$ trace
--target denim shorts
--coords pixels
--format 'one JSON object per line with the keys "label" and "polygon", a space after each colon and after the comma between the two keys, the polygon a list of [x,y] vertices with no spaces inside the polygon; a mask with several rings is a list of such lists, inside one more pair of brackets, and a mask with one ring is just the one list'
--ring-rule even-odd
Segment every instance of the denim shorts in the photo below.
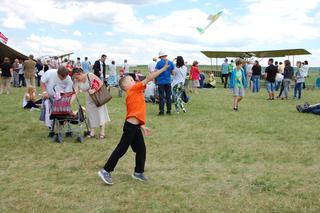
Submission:
{"label": "denim shorts", "polygon": [[245,88],[241,88],[235,87],[233,89],[233,96],[235,97],[239,96],[240,97],[244,97],[245,94],[244,89]]}
{"label": "denim shorts", "polygon": [[276,88],[275,82],[272,82],[266,81],[266,88],[268,93],[272,93],[275,92],[275,88]]}

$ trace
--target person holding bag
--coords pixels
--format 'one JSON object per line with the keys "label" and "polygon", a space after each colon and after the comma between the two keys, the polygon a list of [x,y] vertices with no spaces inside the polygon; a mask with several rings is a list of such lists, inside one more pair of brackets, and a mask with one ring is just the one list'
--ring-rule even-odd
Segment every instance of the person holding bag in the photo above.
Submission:
{"label": "person holding bag", "polygon": [[95,75],[91,73],[86,73],[80,68],[74,68],[72,71],[72,76],[75,81],[75,90],[76,92],[80,90],[85,92],[86,100],[86,107],[90,130],[90,135],[87,136],[90,138],[95,138],[95,128],[100,127],[99,139],[105,139],[105,124],[111,121],[110,120],[107,108],[105,104],[98,106],[92,98],[91,95],[97,93],[105,84]]}

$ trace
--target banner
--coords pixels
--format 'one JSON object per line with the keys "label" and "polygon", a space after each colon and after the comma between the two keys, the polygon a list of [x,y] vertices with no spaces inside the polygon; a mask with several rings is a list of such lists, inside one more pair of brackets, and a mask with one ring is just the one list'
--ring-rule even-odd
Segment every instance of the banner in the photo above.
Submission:
{"label": "banner", "polygon": [[7,44],[8,40],[8,38],[3,35],[1,31],[0,33],[0,41],[5,44]]}

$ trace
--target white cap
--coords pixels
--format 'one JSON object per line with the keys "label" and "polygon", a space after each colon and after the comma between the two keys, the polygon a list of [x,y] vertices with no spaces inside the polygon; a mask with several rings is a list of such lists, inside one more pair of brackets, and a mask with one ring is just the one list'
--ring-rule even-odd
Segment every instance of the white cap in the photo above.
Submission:
{"label": "white cap", "polygon": [[159,58],[164,56],[168,56],[167,55],[164,51],[160,51],[159,54]]}

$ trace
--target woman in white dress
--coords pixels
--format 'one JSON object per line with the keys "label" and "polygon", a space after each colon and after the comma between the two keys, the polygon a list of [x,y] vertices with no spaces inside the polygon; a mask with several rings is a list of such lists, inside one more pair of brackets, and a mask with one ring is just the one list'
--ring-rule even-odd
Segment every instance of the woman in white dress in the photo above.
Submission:
{"label": "woman in white dress", "polygon": [[103,83],[98,77],[91,73],[86,73],[80,68],[74,68],[72,72],[72,76],[75,81],[75,88],[76,92],[80,90],[85,93],[86,99],[86,110],[89,123],[90,131],[90,135],[87,137],[95,138],[95,128],[100,127],[99,139],[105,139],[105,124],[111,121],[109,117],[108,112],[106,105],[101,106],[97,107],[92,99],[89,94],[95,93],[103,84]]}

